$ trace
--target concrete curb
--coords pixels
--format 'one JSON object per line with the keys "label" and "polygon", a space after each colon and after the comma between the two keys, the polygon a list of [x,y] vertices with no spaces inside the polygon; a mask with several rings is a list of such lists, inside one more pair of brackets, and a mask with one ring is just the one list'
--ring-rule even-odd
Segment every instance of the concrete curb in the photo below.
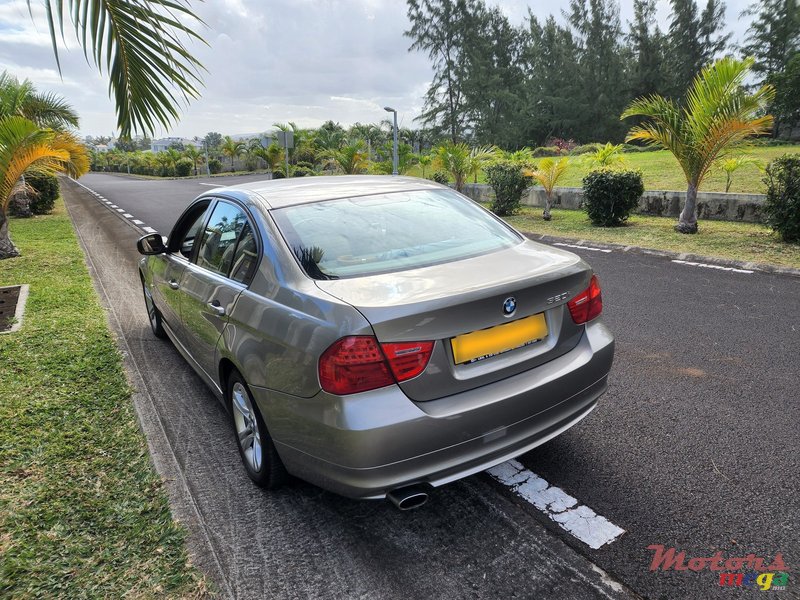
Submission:
{"label": "concrete curb", "polygon": [[751,270],[763,273],[777,274],[800,278],[800,269],[770,264],[743,261],[664,250],[660,250],[628,245],[598,242],[590,240],[580,240],[573,238],[559,237],[522,231],[521,233],[532,240],[550,244],[555,243],[565,243],[622,252],[630,252],[679,260],[705,263],[728,267]]}

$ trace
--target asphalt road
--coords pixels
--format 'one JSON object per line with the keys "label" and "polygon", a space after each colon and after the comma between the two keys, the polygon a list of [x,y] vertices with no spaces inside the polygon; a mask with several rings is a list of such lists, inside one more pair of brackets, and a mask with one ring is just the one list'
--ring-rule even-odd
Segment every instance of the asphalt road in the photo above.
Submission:
{"label": "asphalt road", "polygon": [[[223,411],[169,344],[153,339],[148,330],[135,271],[135,231],[129,220],[70,183],[66,197],[140,394],[135,398],[159,469],[167,477],[176,514],[188,524],[196,559],[224,591],[240,597],[545,597],[572,598],[636,594],[653,598],[723,598],[737,592],[719,587],[718,574],[710,571],[650,571],[654,543],[686,552],[686,557],[710,557],[720,550],[725,558],[782,554],[791,576],[784,596],[800,597],[796,576],[800,544],[800,427],[798,380],[800,364],[800,278],[732,272],[673,263],[669,259],[631,252],[575,250],[593,265],[603,284],[604,319],[617,336],[617,353],[609,390],[593,414],[568,432],[519,459],[528,468],[627,531],[609,545],[593,551],[500,484],[481,474],[440,489],[423,509],[405,515],[382,503],[350,502],[299,482],[275,494],[254,489],[242,473]],[[90,173],[80,181],[147,225],[165,234],[190,199],[225,179],[153,181]],[[228,180],[240,184],[251,177],[235,177]]]}

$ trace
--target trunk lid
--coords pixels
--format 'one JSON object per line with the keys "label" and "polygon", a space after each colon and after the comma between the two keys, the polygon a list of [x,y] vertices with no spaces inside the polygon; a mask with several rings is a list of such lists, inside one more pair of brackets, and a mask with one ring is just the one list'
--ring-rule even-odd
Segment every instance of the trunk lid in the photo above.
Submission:
{"label": "trunk lid", "polygon": [[[319,280],[315,282],[320,289],[354,306],[367,318],[380,342],[435,341],[433,353],[426,370],[420,375],[399,385],[413,401],[427,401],[465,391],[509,377],[553,359],[576,347],[584,328],[574,324],[566,307],[568,300],[588,287],[591,270],[579,257],[571,253],[526,240],[517,246],[478,257],[406,271],[339,280]],[[541,340],[507,351],[468,362],[456,363],[451,343],[452,338],[518,321],[542,313],[548,331]],[[504,305],[509,298],[515,299],[516,309],[509,315],[504,314]]]}

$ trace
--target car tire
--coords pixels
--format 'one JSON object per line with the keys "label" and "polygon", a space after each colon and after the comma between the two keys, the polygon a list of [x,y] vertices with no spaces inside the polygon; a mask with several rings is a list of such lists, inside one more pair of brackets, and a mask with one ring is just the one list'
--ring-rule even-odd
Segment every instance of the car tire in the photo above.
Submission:
{"label": "car tire", "polygon": [[152,332],[158,339],[166,339],[167,335],[164,329],[161,315],[154,303],[151,292],[146,285],[142,277],[142,286],[148,318]]}
{"label": "car tire", "polygon": [[240,373],[234,370],[227,379],[226,397],[233,426],[234,435],[241,459],[249,477],[259,486],[266,489],[276,489],[284,483],[287,477],[287,473],[265,424],[257,405],[254,401],[247,385]]}

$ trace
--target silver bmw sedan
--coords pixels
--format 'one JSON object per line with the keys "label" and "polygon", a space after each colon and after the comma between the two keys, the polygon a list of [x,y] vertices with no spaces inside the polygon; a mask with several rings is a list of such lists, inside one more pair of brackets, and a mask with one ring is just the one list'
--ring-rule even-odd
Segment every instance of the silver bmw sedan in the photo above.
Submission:
{"label": "silver bmw sedan", "polygon": [[265,181],[210,191],[196,199],[178,220],[167,241],[156,233],[139,239],[141,284],[153,334],[169,339],[228,409],[243,464],[252,481],[268,489],[281,485],[289,473],[336,493],[355,498],[389,498],[403,510],[424,504],[430,489],[488,468],[526,452],[560,434],[587,416],[605,391],[614,353],[613,336],[601,321],[602,297],[598,280],[584,260],[571,253],[531,241],[469,199],[447,187],[417,178],[378,176],[340,176]]}

